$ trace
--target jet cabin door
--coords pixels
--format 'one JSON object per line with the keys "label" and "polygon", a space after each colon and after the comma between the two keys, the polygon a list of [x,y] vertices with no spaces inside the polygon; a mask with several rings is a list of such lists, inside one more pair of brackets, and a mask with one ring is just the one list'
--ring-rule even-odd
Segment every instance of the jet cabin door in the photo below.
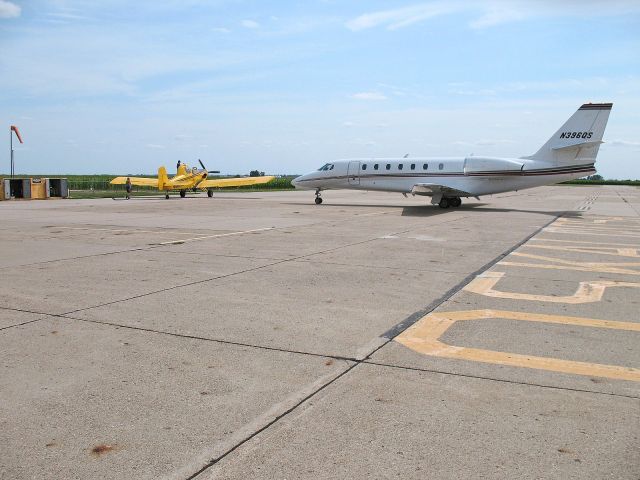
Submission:
{"label": "jet cabin door", "polygon": [[360,161],[350,161],[348,165],[348,183],[351,185],[359,185],[360,183],[359,173],[360,167]]}

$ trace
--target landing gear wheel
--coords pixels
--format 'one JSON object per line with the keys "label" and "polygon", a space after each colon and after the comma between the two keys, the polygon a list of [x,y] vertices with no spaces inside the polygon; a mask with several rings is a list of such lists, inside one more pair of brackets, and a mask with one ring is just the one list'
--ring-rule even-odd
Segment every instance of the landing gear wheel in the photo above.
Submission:
{"label": "landing gear wheel", "polygon": [[167,201],[170,197],[168,193],[166,194],[165,195],[165,199],[167,199]]}
{"label": "landing gear wheel", "polygon": [[210,199],[213,195],[213,191],[209,189],[207,191],[207,195]]}
{"label": "landing gear wheel", "polygon": [[181,198],[185,198],[186,196],[186,190],[180,190],[180,196]]}
{"label": "landing gear wheel", "polygon": [[444,197],[443,196],[439,203],[439,207],[443,209],[446,209],[450,207],[450,202],[448,198]]}
{"label": "landing gear wheel", "polygon": [[456,197],[449,199],[450,205],[453,207],[460,207],[462,202],[461,201],[460,197]]}
{"label": "landing gear wheel", "polygon": [[320,189],[316,189],[316,191],[315,196],[316,196],[315,200],[315,204],[319,205],[320,204],[321,204],[323,200],[322,199],[320,191]]}

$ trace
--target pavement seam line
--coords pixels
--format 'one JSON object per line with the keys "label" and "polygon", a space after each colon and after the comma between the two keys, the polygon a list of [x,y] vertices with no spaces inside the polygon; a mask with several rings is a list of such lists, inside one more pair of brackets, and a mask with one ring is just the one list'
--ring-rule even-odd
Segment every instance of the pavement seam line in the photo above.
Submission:
{"label": "pavement seam line", "polygon": [[17,324],[4,327],[0,328],[0,331],[2,331],[17,327],[41,321],[42,320],[44,320],[44,318],[38,318],[32,320]]}
{"label": "pavement seam line", "polygon": [[216,457],[211,460],[197,471],[184,480],[193,480],[197,477],[251,440],[269,428],[283,418],[288,415],[302,405],[351,371],[363,361],[359,361],[349,366],[343,371],[327,382],[320,386],[288,409],[264,425],[230,448],[225,452]]}
{"label": "pavement seam line", "polygon": [[615,190],[616,193],[623,201],[625,203],[639,216],[640,216],[640,213],[631,202],[630,202],[617,190]]}
{"label": "pavement seam line", "polygon": [[[75,257],[56,259],[11,266],[0,267],[0,270],[10,268],[34,266],[44,264],[73,260],[112,255],[131,252],[141,251],[145,251],[153,249],[161,249],[164,247],[169,247],[176,244],[175,241],[163,244],[148,244],[144,246],[110,252],[106,252],[79,256]],[[302,225],[298,226],[270,227],[264,231],[275,231],[287,228],[292,229],[309,227],[310,225]],[[311,225],[315,226],[322,225],[328,223],[335,222],[335,220],[325,220]],[[351,221],[361,218],[363,215],[355,215],[354,218],[350,217],[341,222]],[[66,227],[46,226],[52,228],[64,228]],[[137,230],[131,230],[134,234]],[[384,214],[391,213],[389,212],[384,212]],[[112,245],[107,243],[104,245]]]}
{"label": "pavement seam line", "polygon": [[557,215],[551,220],[510,248],[467,276],[460,282],[446,292],[440,297],[432,302],[422,309],[410,315],[402,321],[381,335],[381,337],[385,338],[391,341],[426,315],[451,298],[457,293],[464,289],[474,278],[488,270],[537,235],[547,227],[565,214],[563,213]]}
{"label": "pavement seam line", "polygon": [[492,381],[497,382],[518,385],[524,385],[534,387],[575,392],[609,396],[640,400],[640,396],[629,395],[575,388],[557,386],[511,380],[485,376],[454,372],[450,372],[434,369],[405,366],[373,361],[371,360],[365,360],[361,363],[383,367],[438,374]]}
{"label": "pavement seam line", "polygon": [[[283,259],[275,262],[231,273],[210,278],[173,286],[137,295],[100,304],[82,308],[62,313],[61,315],[68,315],[105,306],[111,305],[165,292],[180,288],[201,284],[259,270],[269,267],[279,265],[284,263],[298,261],[305,258],[338,250],[375,241],[381,239],[377,235],[376,237],[319,251],[287,259]],[[409,233],[414,228],[392,233],[389,235],[395,235]],[[464,219],[467,216],[462,216],[443,223],[450,223]]]}
{"label": "pavement seam line", "polygon": [[343,356],[330,354],[325,354],[295,350],[290,350],[285,348],[273,347],[262,345],[245,343],[228,340],[191,335],[152,329],[150,328],[132,326],[110,322],[88,319],[79,318],[62,314],[58,315],[48,314],[43,314],[48,316],[70,320],[97,324],[107,326],[157,334],[187,339],[204,341],[222,344],[263,350],[324,358],[328,358],[353,362],[358,362],[357,358]]}
{"label": "pavement seam line", "polygon": [[[172,247],[171,243],[166,244],[148,244],[144,246],[110,252],[99,253],[75,257],[47,260],[14,266],[0,267],[0,270],[11,268],[33,266],[38,265],[72,260],[119,254],[124,253],[157,249],[161,251],[163,247]],[[372,214],[364,214],[353,216],[340,221],[332,220],[325,220],[317,223],[294,226],[270,227],[265,232],[277,231],[283,229],[292,229],[307,228],[311,226],[320,226],[329,223],[342,223],[357,220],[361,218],[370,216]],[[446,212],[435,212],[434,215],[436,217]],[[384,211],[379,214],[386,214],[391,213],[394,211]],[[51,228],[58,228],[60,227],[48,226]],[[131,233],[135,233],[134,229]],[[112,245],[108,243],[104,245]],[[121,227],[117,225],[115,227]]]}

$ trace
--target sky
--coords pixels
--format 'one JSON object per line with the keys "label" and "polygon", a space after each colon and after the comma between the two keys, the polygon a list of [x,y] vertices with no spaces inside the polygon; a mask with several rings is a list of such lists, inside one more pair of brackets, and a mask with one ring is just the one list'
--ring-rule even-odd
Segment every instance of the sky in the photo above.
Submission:
{"label": "sky", "polygon": [[[0,126],[18,125],[25,143],[14,142],[17,174],[155,173],[161,164],[173,169],[178,159],[194,165],[200,157],[207,167],[234,175],[256,169],[272,174],[303,174],[335,159],[358,157],[481,155],[515,157],[532,154],[585,102],[614,102],[596,167],[605,178],[640,178],[640,2],[636,0],[438,1],[318,0],[298,1],[222,0],[198,1],[62,0],[0,1]],[[0,158],[0,172],[9,172],[10,150],[8,134]]]}

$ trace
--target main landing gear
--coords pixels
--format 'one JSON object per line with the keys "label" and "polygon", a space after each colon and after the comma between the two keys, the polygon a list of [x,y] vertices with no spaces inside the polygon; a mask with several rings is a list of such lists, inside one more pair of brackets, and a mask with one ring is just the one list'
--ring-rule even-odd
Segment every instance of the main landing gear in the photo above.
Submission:
{"label": "main landing gear", "polygon": [[169,193],[166,193],[165,195],[165,199],[169,200],[168,199],[170,198]]}
{"label": "main landing gear", "polygon": [[439,207],[445,209],[451,207],[460,207],[462,202],[460,198],[461,197],[442,197],[442,198],[439,203]]}
{"label": "main landing gear", "polygon": [[319,205],[320,204],[321,204],[323,200],[321,196],[321,191],[318,187],[318,189],[316,189],[315,198],[315,204]]}
{"label": "main landing gear", "polygon": [[186,196],[186,190],[182,189],[184,190],[180,190],[180,196],[181,198],[185,198]]}
{"label": "main landing gear", "polygon": [[213,197],[213,191],[211,189],[207,189],[207,195],[209,198]]}

